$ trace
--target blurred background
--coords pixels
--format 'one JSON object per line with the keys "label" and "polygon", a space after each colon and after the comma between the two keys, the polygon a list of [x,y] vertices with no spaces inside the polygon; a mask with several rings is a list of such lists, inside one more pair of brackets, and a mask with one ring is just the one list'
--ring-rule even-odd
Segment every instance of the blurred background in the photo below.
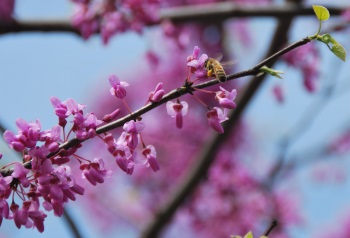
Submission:
{"label": "blurred background", "polygon": [[[350,127],[350,87],[348,62],[343,62],[333,55],[322,42],[314,42],[284,56],[272,68],[284,71],[281,79],[266,77],[229,133],[228,138],[213,158],[213,163],[198,187],[189,194],[162,233],[162,237],[228,237],[232,235],[243,235],[251,229],[257,237],[261,235],[275,217],[280,224],[269,237],[350,237],[350,208],[348,204],[350,193],[349,171]],[[192,54],[193,47],[197,45],[211,57],[223,53],[225,59],[237,62],[226,73],[238,72],[252,67],[265,58],[281,22],[289,17],[263,16],[253,17],[245,16],[194,22],[187,20],[173,25],[166,21],[158,25],[144,27],[141,35],[134,31],[119,32],[104,43],[99,34],[93,34],[87,40],[71,32],[31,32],[5,33],[0,35],[0,122],[7,129],[15,131],[15,120],[20,117],[28,121],[40,120],[44,130],[58,123],[50,102],[51,95],[62,99],[73,98],[79,103],[88,105],[86,111],[93,111],[100,117],[118,107],[119,102],[109,94],[108,76],[112,74],[129,83],[127,100],[133,111],[142,106],[158,82],[163,82],[166,92],[183,85],[186,74],[186,57]],[[67,204],[67,209],[83,237],[139,237],[156,212],[169,198],[199,157],[203,148],[215,134],[207,125],[206,109],[190,96],[180,98],[189,102],[189,112],[184,119],[184,128],[177,130],[164,105],[143,116],[146,127],[143,135],[145,140],[157,148],[161,170],[155,174],[151,169],[139,167],[131,177],[119,169],[101,141],[87,141],[79,155],[91,159],[102,156],[113,171],[112,178],[96,188],[80,180],[86,187],[86,194]],[[325,22],[322,29],[329,30],[333,37],[349,51],[349,3],[344,0],[332,1],[302,1],[296,10],[296,15],[280,37],[289,44],[316,33],[319,24],[313,14],[299,14],[298,9],[310,9],[312,4],[320,4],[334,10],[329,21]],[[16,1],[14,17],[19,20],[70,20],[77,5],[67,1]],[[17,229],[12,221],[3,220],[0,230],[0,237],[74,237],[65,220],[48,212],[44,233],[25,228]],[[288,8],[285,1],[235,1],[240,6],[249,6],[253,12],[261,6]],[[216,3],[200,1],[161,1],[162,9],[193,4],[203,4],[210,9],[215,9]],[[245,78],[223,84],[228,90],[236,87],[239,95],[245,93],[245,85],[260,78]],[[0,150],[3,154],[2,165],[19,159],[9,148],[5,142],[1,141]],[[198,92],[197,96],[210,105],[210,96]],[[121,130],[115,130],[116,139]]]}

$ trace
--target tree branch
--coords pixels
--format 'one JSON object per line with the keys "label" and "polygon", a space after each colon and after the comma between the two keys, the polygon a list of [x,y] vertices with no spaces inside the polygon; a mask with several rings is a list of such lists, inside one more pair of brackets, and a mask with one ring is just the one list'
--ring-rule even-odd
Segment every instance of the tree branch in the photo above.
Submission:
{"label": "tree branch", "polygon": [[[262,76],[262,77],[249,83],[241,97],[239,97],[236,109],[232,113],[229,117],[230,118],[224,125],[225,134],[213,136],[203,147],[203,151],[194,159],[195,163],[187,172],[183,179],[176,187],[172,195],[169,196],[169,200],[164,203],[160,208],[155,217],[144,231],[142,235],[143,238],[151,238],[158,237],[161,231],[171,219],[180,205],[193,191],[207,173],[215,155],[220,150],[220,146],[226,141],[230,133],[229,129],[233,130],[243,112],[257,90],[264,81],[265,75]],[[269,57],[280,48],[287,43],[288,28],[289,29],[293,18],[286,17],[278,25],[268,51],[265,58],[269,59],[263,61],[253,68],[265,65],[265,64],[270,68],[276,60],[279,53],[274,54],[273,56]],[[310,41],[303,39],[300,43],[302,45]],[[291,48],[286,47],[291,50],[297,47],[294,43]],[[282,50],[285,54],[287,51]]]}
{"label": "tree branch", "polygon": [[[213,79],[206,82],[194,85],[195,86],[184,86],[173,90],[167,94],[158,102],[150,103],[131,113],[115,121],[108,123],[97,128],[96,131],[97,134],[102,134],[114,129],[121,127],[127,122],[133,120],[138,120],[142,115],[163,104],[171,100],[179,97],[186,94],[191,93],[197,89],[201,89],[221,83],[217,79]],[[310,42],[310,39],[306,37],[303,39],[290,45],[267,58],[250,69],[233,74],[227,76],[227,81],[233,80],[239,78],[246,76],[252,76],[256,75],[260,72],[260,68],[265,65],[272,65],[273,62],[277,60],[278,57],[294,49]],[[242,98],[240,98],[237,108],[232,112],[234,112],[231,116],[232,119],[239,115],[250,99],[254,91],[257,84],[259,85],[263,81],[263,77],[261,77],[257,80],[253,81],[249,85]],[[67,150],[85,141],[80,139],[74,138],[60,145],[58,151],[51,153],[46,157],[49,158],[54,156],[63,149]],[[7,176],[12,175],[13,169],[11,168],[0,170],[1,176]],[[31,163],[30,161],[23,164],[26,168],[31,169]],[[231,123],[226,123],[227,126]],[[233,119],[234,122],[237,119]],[[230,128],[226,128],[227,131]]]}
{"label": "tree branch", "polygon": [[[222,2],[213,4],[197,5],[181,7],[174,7],[166,9],[161,9],[160,14],[160,20],[149,25],[157,25],[162,21],[166,19],[171,20],[174,24],[189,23],[187,22],[212,23],[221,22],[230,18],[255,17],[274,17],[280,19],[282,19],[294,16],[313,16],[314,14],[313,10],[309,7],[305,7],[294,4],[274,5],[276,6],[270,5],[255,7],[257,6],[239,6],[230,2]],[[50,20],[46,21],[40,20],[18,20],[11,23],[0,23],[0,34],[15,33],[38,32],[62,32],[80,35],[80,33],[78,29],[72,26],[69,20]],[[340,15],[341,13],[346,7],[328,7],[328,9],[332,15]]]}

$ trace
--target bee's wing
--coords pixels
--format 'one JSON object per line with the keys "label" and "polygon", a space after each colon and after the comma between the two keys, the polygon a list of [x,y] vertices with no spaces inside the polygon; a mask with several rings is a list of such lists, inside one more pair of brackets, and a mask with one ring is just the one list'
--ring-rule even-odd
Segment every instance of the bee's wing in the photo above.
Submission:
{"label": "bee's wing", "polygon": [[231,61],[227,61],[221,62],[221,65],[225,68],[232,68],[234,64],[237,64],[238,62],[238,60],[229,60]]}
{"label": "bee's wing", "polygon": [[215,59],[220,62],[223,57],[223,54],[221,53],[219,53],[214,56],[216,56]]}

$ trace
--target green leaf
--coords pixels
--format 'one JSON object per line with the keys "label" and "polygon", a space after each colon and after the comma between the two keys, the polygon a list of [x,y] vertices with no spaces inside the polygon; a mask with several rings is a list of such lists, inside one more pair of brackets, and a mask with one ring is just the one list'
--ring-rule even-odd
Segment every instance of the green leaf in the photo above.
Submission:
{"label": "green leaf", "polygon": [[333,37],[329,34],[325,34],[321,36],[321,41],[325,43],[326,44],[332,43],[335,44],[335,41]]}
{"label": "green leaf", "polygon": [[346,51],[344,47],[340,44],[329,34],[324,34],[317,38],[320,41],[326,44],[331,51],[339,58],[343,61],[345,62],[346,60]]}
{"label": "green leaf", "polygon": [[318,20],[323,21],[327,21],[330,16],[328,9],[322,6],[318,5],[312,5],[314,11],[318,19]]}
{"label": "green leaf", "polygon": [[278,78],[282,79],[283,78],[279,75],[284,73],[284,72],[279,70],[275,70],[271,68],[266,67],[268,66],[263,66],[259,69],[260,71],[260,73],[256,76],[260,76],[261,74],[261,72],[269,74]]}
{"label": "green leaf", "polygon": [[332,46],[331,51],[339,58],[343,61],[345,62],[346,60],[346,52],[345,48],[341,45],[340,44],[336,44]]}
{"label": "green leaf", "polygon": [[247,233],[244,237],[245,238],[253,238],[253,235],[251,231]]}

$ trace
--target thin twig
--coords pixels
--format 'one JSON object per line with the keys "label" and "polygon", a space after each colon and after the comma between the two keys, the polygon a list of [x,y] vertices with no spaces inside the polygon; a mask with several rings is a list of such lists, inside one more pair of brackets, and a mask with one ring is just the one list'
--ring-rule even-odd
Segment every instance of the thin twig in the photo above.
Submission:
{"label": "thin twig", "polygon": [[270,225],[267,229],[263,234],[263,236],[268,236],[273,229],[277,226],[277,220],[274,219]]}
{"label": "thin twig", "polygon": [[74,236],[76,238],[81,238],[82,236],[77,226],[76,225],[76,224],[72,218],[72,217],[68,211],[67,208],[64,208],[63,218],[64,218],[67,224],[67,225],[70,229],[70,230]]}

